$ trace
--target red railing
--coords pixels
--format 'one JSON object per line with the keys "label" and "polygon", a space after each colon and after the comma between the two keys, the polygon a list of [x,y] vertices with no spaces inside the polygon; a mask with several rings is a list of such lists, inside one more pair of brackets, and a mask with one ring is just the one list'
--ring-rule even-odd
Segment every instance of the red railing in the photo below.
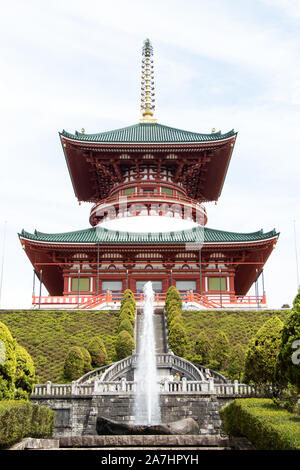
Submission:
{"label": "red railing", "polygon": [[[61,306],[64,308],[70,305],[70,308],[89,309],[94,308],[105,303],[110,304],[110,307],[116,304],[116,308],[122,299],[123,292],[109,292],[98,295],[84,296],[79,295],[55,296],[33,296],[32,303],[35,306],[54,306],[58,307]],[[215,295],[208,294],[204,295],[191,292],[181,292],[181,297],[184,303],[195,303],[209,309],[218,308],[223,308],[227,306],[258,306],[258,307],[266,305],[266,296],[237,296],[229,294]],[[157,303],[164,303],[165,301],[166,293],[155,293],[155,297],[154,301]],[[144,297],[143,293],[134,293],[137,304],[143,302]]]}

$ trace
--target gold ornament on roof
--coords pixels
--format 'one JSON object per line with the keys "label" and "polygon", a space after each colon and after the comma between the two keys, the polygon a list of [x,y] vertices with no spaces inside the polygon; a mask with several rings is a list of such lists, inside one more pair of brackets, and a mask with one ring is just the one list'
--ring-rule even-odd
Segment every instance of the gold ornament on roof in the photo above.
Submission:
{"label": "gold ornament on roof", "polygon": [[141,105],[142,117],[139,122],[149,123],[158,121],[154,117],[155,104],[154,81],[154,69],[152,55],[153,57],[153,49],[150,40],[146,39],[144,42],[142,53],[142,61],[141,88]]}

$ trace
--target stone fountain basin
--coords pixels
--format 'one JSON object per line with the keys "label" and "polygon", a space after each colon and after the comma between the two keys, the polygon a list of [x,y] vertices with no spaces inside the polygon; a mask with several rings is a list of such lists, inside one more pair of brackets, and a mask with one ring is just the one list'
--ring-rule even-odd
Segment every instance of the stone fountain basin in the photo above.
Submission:
{"label": "stone fountain basin", "polygon": [[138,425],[130,424],[114,421],[98,415],[96,423],[96,430],[98,435],[192,435],[199,434],[199,424],[192,418],[187,418],[170,423],[155,425]]}

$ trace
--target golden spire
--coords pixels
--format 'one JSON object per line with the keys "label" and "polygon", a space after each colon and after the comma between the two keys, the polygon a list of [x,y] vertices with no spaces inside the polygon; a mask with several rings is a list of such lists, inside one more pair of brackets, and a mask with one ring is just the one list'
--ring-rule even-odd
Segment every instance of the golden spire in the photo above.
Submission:
{"label": "golden spire", "polygon": [[142,53],[143,58],[142,59],[141,89],[141,105],[142,117],[139,122],[156,122],[157,120],[153,118],[155,106],[154,79],[154,70],[152,55],[153,57],[153,49],[150,40],[146,39],[144,42]]}

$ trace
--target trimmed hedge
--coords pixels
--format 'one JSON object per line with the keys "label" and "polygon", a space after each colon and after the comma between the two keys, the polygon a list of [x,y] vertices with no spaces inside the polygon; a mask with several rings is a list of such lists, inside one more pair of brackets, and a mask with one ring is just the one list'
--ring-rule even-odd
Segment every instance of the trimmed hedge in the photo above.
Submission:
{"label": "trimmed hedge", "polygon": [[85,362],[83,353],[82,352],[81,347],[75,346],[68,351],[65,359],[64,368],[64,374],[66,378],[72,380],[76,380],[84,374],[84,366]]}
{"label": "trimmed hedge", "polygon": [[135,345],[134,340],[130,334],[125,330],[123,330],[118,334],[116,342],[116,360],[120,360],[127,357],[131,355]]}
{"label": "trimmed hedge", "polygon": [[184,327],[184,323],[182,313],[182,302],[179,291],[174,287],[176,286],[171,286],[168,290],[166,296],[165,306],[166,314],[166,321],[168,329],[168,345],[171,350],[177,355],[183,357],[185,354],[187,343],[186,332]]}
{"label": "trimmed hedge", "polygon": [[65,357],[71,346],[87,346],[92,337],[98,336],[103,340],[108,356],[108,363],[113,362],[118,323],[118,310],[61,310],[54,311],[39,309],[22,311],[0,310],[0,321],[6,325],[17,342],[25,348],[31,356],[34,362],[37,378],[36,383],[45,383],[49,380],[55,383],[66,382],[63,372]]}
{"label": "trimmed hedge", "polygon": [[119,314],[118,327],[118,335],[116,339],[115,348],[115,356],[116,360],[120,360],[130,355],[135,346],[134,337],[134,331],[136,308],[136,304],[134,296],[131,290],[127,289],[124,293],[121,300],[121,306]]}
{"label": "trimmed hedge", "polygon": [[248,399],[237,399],[227,405],[219,411],[223,424],[224,431],[229,434],[238,437],[246,437],[253,445],[258,450],[300,450],[300,416],[278,408],[271,399],[263,399],[252,398]]}
{"label": "trimmed hedge", "polygon": [[55,412],[47,407],[37,405],[29,402],[21,401],[0,401],[0,448],[7,448],[20,441],[25,437],[42,438],[51,437],[53,433],[55,424]]}
{"label": "trimmed hedge", "polygon": [[107,352],[104,343],[100,337],[94,336],[91,340],[88,346],[88,353],[89,351],[91,357],[92,365],[96,367],[100,367],[105,365],[108,358]]}

